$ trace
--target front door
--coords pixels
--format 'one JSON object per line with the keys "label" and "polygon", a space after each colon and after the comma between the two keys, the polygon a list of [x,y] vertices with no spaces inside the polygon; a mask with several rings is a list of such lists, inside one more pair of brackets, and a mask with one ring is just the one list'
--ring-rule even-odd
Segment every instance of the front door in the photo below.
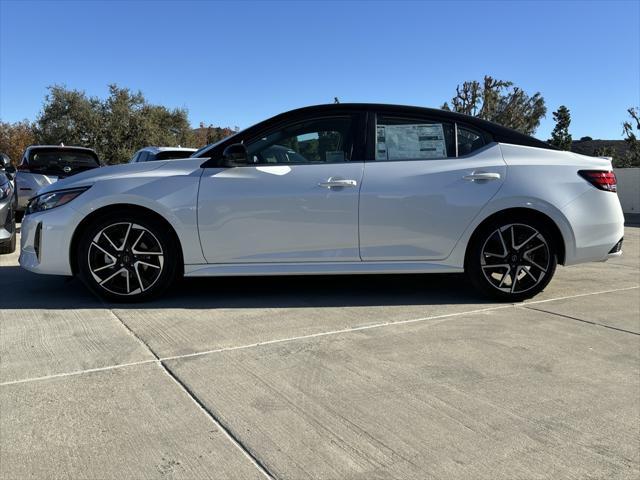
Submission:
{"label": "front door", "polygon": [[358,238],[358,195],[363,173],[363,162],[353,157],[358,150],[354,149],[356,116],[346,115],[337,117],[314,118],[297,121],[243,140],[249,153],[249,165],[229,168],[206,168],[201,178],[198,205],[198,220],[200,239],[204,255],[208,263],[246,263],[359,261]]}

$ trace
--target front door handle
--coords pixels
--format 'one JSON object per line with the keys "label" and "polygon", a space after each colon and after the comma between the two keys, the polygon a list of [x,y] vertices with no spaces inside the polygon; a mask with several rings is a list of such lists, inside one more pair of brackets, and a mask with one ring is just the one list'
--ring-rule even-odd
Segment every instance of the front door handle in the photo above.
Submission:
{"label": "front door handle", "polygon": [[500,173],[490,172],[476,172],[463,176],[464,180],[471,181],[478,181],[478,180],[482,181],[499,180],[501,177]]}
{"label": "front door handle", "polygon": [[318,185],[325,188],[344,187],[353,187],[357,186],[357,181],[350,179],[344,179],[335,177],[331,177],[325,182],[320,182]]}

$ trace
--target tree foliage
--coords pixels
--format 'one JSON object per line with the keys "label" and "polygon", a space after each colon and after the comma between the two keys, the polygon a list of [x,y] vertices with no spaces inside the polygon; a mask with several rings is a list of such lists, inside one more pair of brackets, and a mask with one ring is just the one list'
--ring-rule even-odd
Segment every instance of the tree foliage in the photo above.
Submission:
{"label": "tree foliage", "polygon": [[232,129],[228,127],[216,127],[211,124],[207,125],[203,122],[200,122],[199,127],[192,132],[192,137],[189,142],[185,142],[185,146],[188,143],[200,147],[208,144],[215,143],[237,132],[239,127]]}
{"label": "tree foliage", "polygon": [[556,124],[551,134],[551,139],[547,142],[562,150],[571,150],[572,144],[572,137],[569,132],[569,128],[571,121],[571,117],[569,109],[562,104],[557,111],[553,112],[553,117]]}
{"label": "tree foliage", "polygon": [[136,150],[146,146],[188,146],[199,147],[228,135],[232,130],[209,126],[205,135],[200,136],[190,128],[186,109],[169,109],[163,106],[149,103],[140,91],[136,92],[111,84],[107,98],[88,97],[83,91],[67,89],[63,86],[55,85],[49,88],[42,111],[37,119],[35,131],[37,142],[44,144],[57,144],[62,142],[68,145],[78,145],[94,148],[105,163],[115,164],[128,161]]}
{"label": "tree foliage", "polygon": [[623,131],[624,139],[628,146],[628,151],[624,157],[616,161],[616,167],[640,167],[640,142],[635,132],[640,132],[640,120],[639,107],[634,108],[629,108],[627,111],[631,118],[623,122]]}
{"label": "tree foliage", "polygon": [[7,154],[11,159],[14,166],[19,162],[24,151],[28,146],[36,143],[34,131],[34,126],[26,120],[20,122],[10,123],[0,121],[0,152]]}
{"label": "tree foliage", "polygon": [[543,96],[538,92],[530,96],[521,88],[514,86],[513,82],[494,79],[490,76],[485,76],[483,82],[475,81],[468,81],[456,87],[456,94],[451,101],[451,106],[446,102],[441,108],[445,110],[452,110],[456,112],[474,116],[497,123],[529,135],[533,134],[546,114],[546,108]]}

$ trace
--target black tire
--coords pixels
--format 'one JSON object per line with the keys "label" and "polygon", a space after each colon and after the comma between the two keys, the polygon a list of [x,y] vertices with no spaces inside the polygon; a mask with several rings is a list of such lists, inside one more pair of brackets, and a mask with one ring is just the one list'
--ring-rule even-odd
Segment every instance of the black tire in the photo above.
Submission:
{"label": "black tire", "polygon": [[100,217],[83,230],[77,243],[76,262],[78,275],[82,282],[96,295],[110,301],[119,302],[137,302],[151,299],[161,294],[174,282],[179,271],[178,267],[181,260],[180,249],[174,236],[167,228],[166,224],[152,217],[134,213],[112,213]]}
{"label": "black tire", "polygon": [[485,295],[497,300],[507,302],[518,302],[532,297],[541,292],[548,284],[556,271],[558,250],[554,242],[554,237],[546,223],[535,218],[502,217],[489,222],[481,227],[474,235],[468,250],[465,263],[465,273],[475,288]]}

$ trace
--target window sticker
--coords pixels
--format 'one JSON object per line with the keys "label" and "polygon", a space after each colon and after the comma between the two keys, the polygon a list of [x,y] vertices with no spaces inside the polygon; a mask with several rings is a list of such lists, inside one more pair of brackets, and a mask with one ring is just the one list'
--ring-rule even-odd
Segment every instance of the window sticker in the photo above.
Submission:
{"label": "window sticker", "polygon": [[405,125],[378,125],[377,133],[376,160],[397,160],[420,159],[435,159],[447,157],[443,124],[407,124]]}

